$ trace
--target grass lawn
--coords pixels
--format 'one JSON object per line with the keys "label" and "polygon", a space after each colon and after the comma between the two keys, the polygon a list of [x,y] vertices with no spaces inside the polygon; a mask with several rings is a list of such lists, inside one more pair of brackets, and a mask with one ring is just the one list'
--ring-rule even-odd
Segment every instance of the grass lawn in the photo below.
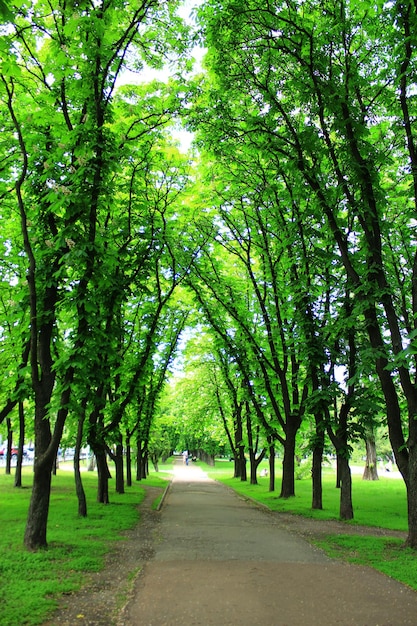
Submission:
{"label": "grass lawn", "polygon": [[[53,477],[48,532],[49,550],[29,554],[23,547],[23,537],[31,489],[31,469],[25,467],[23,477],[23,488],[17,489],[13,487],[14,476],[6,476],[0,467],[0,523],[2,531],[0,535],[0,601],[2,626],[34,626],[44,623],[56,606],[58,597],[80,588],[89,573],[101,569],[107,552],[121,537],[120,532],[134,526],[138,520],[137,506],[145,496],[142,484],[136,482],[122,495],[115,494],[111,480],[110,487],[110,504],[105,506],[96,503],[97,478],[95,473],[83,472],[83,481],[88,503],[88,518],[78,518],[73,476],[72,471],[59,470],[58,475]],[[331,556],[357,563],[369,565],[417,589],[417,553],[402,547],[401,540],[345,535],[333,535],[317,543]],[[334,472],[325,471],[323,478],[323,511],[311,511],[311,480],[305,479],[296,482],[296,497],[285,500],[279,498],[280,476],[277,475],[276,492],[268,493],[268,478],[259,478],[259,485],[252,486],[232,478],[234,464],[220,460],[213,469],[199,463],[212,477],[223,482],[243,495],[258,500],[272,509],[323,519],[338,519],[339,492],[335,487]],[[349,525],[362,524],[406,531],[407,526],[405,490],[402,480],[383,476],[379,482],[365,482],[353,475],[353,495],[355,518]],[[169,462],[161,467],[158,475],[152,471],[145,484],[164,487],[173,465]]]}
{"label": "grass lawn", "polygon": [[[335,488],[335,471],[329,468],[323,469],[323,510],[311,510],[312,491],[311,478],[297,480],[295,485],[296,496],[288,499],[279,499],[281,474],[277,466],[276,485],[276,492],[269,492],[269,477],[258,477],[258,485],[252,485],[233,478],[233,462],[220,460],[216,462],[214,468],[205,467],[211,477],[221,481],[240,493],[267,505],[272,510],[293,513],[319,519],[339,519],[339,507],[340,491]],[[360,524],[396,530],[407,531],[407,511],[405,486],[403,480],[390,478],[383,474],[378,481],[363,481],[360,474],[352,474],[353,492],[354,520],[348,524]],[[263,461],[261,468],[269,466]]]}
{"label": "grass lawn", "polygon": [[[116,494],[110,484],[110,505],[104,505],[96,503],[97,477],[95,473],[83,472],[83,480],[88,506],[88,518],[78,518],[73,472],[58,470],[58,475],[53,477],[47,539],[50,549],[29,554],[23,547],[23,538],[31,491],[32,474],[31,469],[25,467],[22,481],[24,486],[19,490],[14,487],[14,475],[6,476],[1,467],[0,480],[0,605],[2,626],[35,626],[43,623],[57,606],[57,597],[80,588],[90,572],[98,571],[103,567],[104,557],[114,543],[121,539],[121,532],[134,526],[138,520],[138,504],[142,501],[145,492],[140,482],[136,482],[122,495]],[[152,473],[146,481],[148,485],[166,487],[165,473]]]}
{"label": "grass lawn", "polygon": [[[326,520],[339,519],[339,505],[340,491],[335,488],[335,471],[325,467],[323,474],[323,511],[311,510],[311,478],[296,481],[296,496],[288,499],[279,499],[281,477],[277,466],[276,492],[269,492],[269,479],[265,477],[258,477],[259,485],[251,485],[233,477],[233,462],[218,460],[213,468],[205,466],[205,471],[213,478],[222,482],[242,495],[260,502],[272,510],[302,515],[317,519]],[[354,563],[372,567],[417,590],[417,552],[404,547],[402,539],[354,535],[330,535],[315,543],[330,556]],[[374,526],[391,530],[407,531],[407,510],[405,486],[402,479],[389,477],[381,472],[380,481],[363,481],[360,473],[352,475],[353,484],[352,488],[354,512],[354,520],[345,523],[352,528],[356,525]],[[267,463],[263,462],[260,468],[267,467]]]}

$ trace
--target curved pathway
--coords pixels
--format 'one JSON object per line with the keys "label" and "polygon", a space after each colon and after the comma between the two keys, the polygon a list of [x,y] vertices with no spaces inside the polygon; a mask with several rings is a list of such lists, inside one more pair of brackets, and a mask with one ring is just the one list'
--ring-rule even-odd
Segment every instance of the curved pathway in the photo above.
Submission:
{"label": "curved pathway", "polygon": [[252,505],[224,486],[212,480],[196,465],[185,466],[179,461],[175,467],[175,475],[164,501],[154,538],[154,558],[147,563],[136,581],[134,593],[119,618],[119,626],[173,626],[178,624],[210,626],[321,626],[325,625],[396,626],[417,624],[417,593],[370,568],[354,566],[330,559],[303,539],[281,527],[278,516]]}

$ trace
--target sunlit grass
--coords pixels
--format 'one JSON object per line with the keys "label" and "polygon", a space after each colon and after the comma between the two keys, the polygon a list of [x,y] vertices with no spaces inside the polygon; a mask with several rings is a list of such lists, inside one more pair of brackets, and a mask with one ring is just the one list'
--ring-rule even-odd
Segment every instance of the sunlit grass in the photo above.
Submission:
{"label": "sunlit grass", "polygon": [[315,540],[314,543],[332,557],[341,559],[356,564],[369,566],[417,590],[417,556],[415,551],[404,547],[404,542],[400,539],[394,538],[345,535],[330,535],[322,540]]}
{"label": "sunlit grass", "polygon": [[[0,474],[0,523],[2,531],[0,535],[0,605],[2,626],[22,625],[33,626],[43,623],[55,608],[60,595],[69,593],[80,588],[91,572],[99,571],[103,566],[105,556],[113,544],[122,538],[122,531],[133,527],[139,520],[138,506],[143,499],[145,492],[141,482],[135,482],[131,488],[126,488],[126,494],[116,494],[110,484],[110,505],[96,503],[97,476],[90,472],[83,472],[83,482],[88,504],[88,517],[82,518],[78,517],[73,475],[71,471],[60,471],[53,477],[47,539],[50,548],[34,553],[27,552],[22,545],[31,491],[32,474],[30,468],[24,468],[23,489],[14,488],[14,477]],[[161,493],[167,484],[160,474],[151,473],[145,484],[161,487]]]}
{"label": "sunlit grass", "polygon": [[[339,519],[340,495],[340,490],[336,488],[336,482],[335,471],[331,469],[323,469],[323,510],[312,510],[311,506],[312,498],[312,486],[311,477],[296,481],[295,486],[296,497],[285,499],[279,497],[281,476],[280,470],[277,465],[276,488],[275,492],[269,492],[269,477],[258,477],[258,484],[254,486],[233,477],[233,462],[219,460],[213,469],[205,465],[205,470],[212,477],[222,482],[241,494],[254,499],[266,505],[272,510],[280,511],[297,514],[319,519]],[[379,481],[363,481],[360,474],[352,474],[352,493],[354,512],[354,520],[349,523],[381,527],[394,530],[407,531],[407,516],[406,493],[404,482],[400,479],[395,479],[382,475]],[[265,463],[261,467],[268,467]]]}

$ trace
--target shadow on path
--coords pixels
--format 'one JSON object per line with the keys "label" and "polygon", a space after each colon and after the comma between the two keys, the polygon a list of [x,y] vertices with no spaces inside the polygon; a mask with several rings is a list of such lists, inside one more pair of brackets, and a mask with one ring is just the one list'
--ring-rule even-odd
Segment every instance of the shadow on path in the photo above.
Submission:
{"label": "shadow on path", "polygon": [[154,558],[148,562],[137,580],[133,596],[120,615],[118,626],[171,626],[179,624],[210,626],[275,626],[322,625],[388,626],[415,625],[417,621],[417,594],[403,585],[369,568],[353,566],[330,559],[303,539],[281,527],[276,516],[249,503],[224,486],[212,480],[196,465],[178,462],[175,467],[174,478],[165,498],[154,544]]}

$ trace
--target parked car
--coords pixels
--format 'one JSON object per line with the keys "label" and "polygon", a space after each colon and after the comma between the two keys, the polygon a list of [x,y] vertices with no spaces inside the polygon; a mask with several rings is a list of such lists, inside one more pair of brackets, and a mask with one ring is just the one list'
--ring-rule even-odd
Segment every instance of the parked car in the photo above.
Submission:
{"label": "parked car", "polygon": [[[7,446],[4,446],[0,448],[0,458],[4,458],[7,454]],[[17,457],[18,453],[18,448],[14,447],[12,447],[11,450],[11,456],[13,457]]]}

